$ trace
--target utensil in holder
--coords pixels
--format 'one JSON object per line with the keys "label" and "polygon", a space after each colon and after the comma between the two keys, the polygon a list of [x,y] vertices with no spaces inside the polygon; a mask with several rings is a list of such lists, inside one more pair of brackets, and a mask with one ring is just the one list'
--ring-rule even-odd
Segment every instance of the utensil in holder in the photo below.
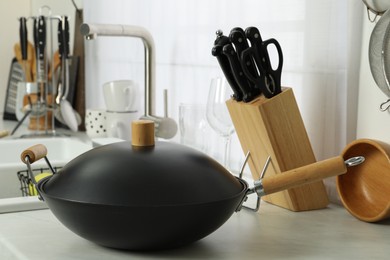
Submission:
{"label": "utensil in holder", "polygon": [[[316,162],[316,159],[295,99],[293,92],[291,88],[283,88],[282,93],[268,99],[263,96],[260,96],[251,102],[247,103],[230,100],[226,102],[228,109],[236,130],[244,153],[250,152],[251,155],[248,162],[253,178],[257,181],[260,177],[259,175],[269,155],[272,159],[266,173],[265,178],[269,175],[273,175]],[[291,189],[265,196],[262,199],[268,202],[293,211],[300,211],[318,209],[326,207],[329,202],[323,181],[319,181],[314,183]]]}

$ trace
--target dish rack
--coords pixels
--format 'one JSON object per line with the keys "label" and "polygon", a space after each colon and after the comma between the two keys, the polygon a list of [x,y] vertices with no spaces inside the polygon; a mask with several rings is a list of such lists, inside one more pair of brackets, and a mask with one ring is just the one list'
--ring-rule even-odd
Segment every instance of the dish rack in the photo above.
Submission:
{"label": "dish rack", "polygon": [[[22,170],[17,172],[17,177],[20,183],[20,189],[22,197],[33,196],[37,196],[39,195],[36,189],[35,188],[33,183],[30,177],[29,178],[28,170]],[[48,168],[39,168],[37,169],[33,169],[31,170],[35,173],[34,176],[39,176],[39,174],[50,173],[51,175],[51,170]],[[54,171],[56,172],[63,167],[53,167]]]}

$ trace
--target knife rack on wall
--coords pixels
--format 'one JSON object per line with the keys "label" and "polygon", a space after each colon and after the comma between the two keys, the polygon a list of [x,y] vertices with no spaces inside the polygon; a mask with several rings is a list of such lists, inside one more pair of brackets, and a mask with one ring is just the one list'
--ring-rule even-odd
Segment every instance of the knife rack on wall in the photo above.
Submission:
{"label": "knife rack on wall", "polygon": [[[268,157],[271,156],[271,162],[265,174],[264,178],[270,175],[278,174],[285,171],[316,162],[315,156],[296,102],[293,92],[291,88],[283,88],[282,93],[268,99],[261,95],[256,99],[249,103],[239,102],[232,100],[226,102],[228,109],[236,130],[244,153],[250,152],[249,165],[252,175],[255,180],[260,179],[259,175]],[[313,183],[262,197],[263,200],[281,207],[294,211],[301,211],[325,208],[329,203],[328,198],[323,181]]]}

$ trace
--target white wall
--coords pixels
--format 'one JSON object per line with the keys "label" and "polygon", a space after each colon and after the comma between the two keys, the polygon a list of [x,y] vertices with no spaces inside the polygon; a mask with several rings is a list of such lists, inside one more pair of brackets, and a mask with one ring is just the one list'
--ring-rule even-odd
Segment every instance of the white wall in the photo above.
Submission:
{"label": "white wall", "polygon": [[[150,31],[156,41],[156,88],[157,114],[162,115],[162,90],[166,87],[169,91],[169,114],[178,119],[178,103],[205,103],[211,78],[223,75],[215,59],[211,54],[211,49],[215,36],[215,30],[221,28],[227,35],[230,29],[236,26],[258,26],[265,38],[275,37],[280,41],[285,58],[283,68],[282,85],[293,87],[307,130],[318,159],[324,159],[339,153],[346,143],[355,137],[356,121],[356,108],[360,46],[360,24],[363,14],[363,4],[360,0],[338,1],[318,0],[314,1],[300,0],[257,1],[253,0],[236,1],[232,0],[207,1],[151,0],[140,1],[120,0],[85,0],[85,22],[141,25]],[[139,39],[112,37],[98,37],[95,41],[86,41],[87,108],[100,106],[104,106],[101,87],[104,82],[125,77],[138,81],[142,87],[143,79],[143,46]],[[351,41],[358,53],[348,53]],[[344,74],[346,70],[353,71],[351,79]],[[240,146],[233,150],[240,154]],[[314,25],[309,22],[315,20],[319,23]],[[349,37],[351,30],[356,37]],[[349,68],[352,62],[353,56],[353,69]],[[362,11],[356,14],[356,10]]]}

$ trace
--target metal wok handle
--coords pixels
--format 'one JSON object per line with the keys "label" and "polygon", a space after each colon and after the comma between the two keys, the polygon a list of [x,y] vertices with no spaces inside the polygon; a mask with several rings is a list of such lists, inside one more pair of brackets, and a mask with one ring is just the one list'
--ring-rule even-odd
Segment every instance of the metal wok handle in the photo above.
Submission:
{"label": "metal wok handle", "polygon": [[[43,158],[44,158],[48,166],[53,174],[55,174],[55,172],[46,155],[47,155],[47,147],[42,144],[38,144],[28,148],[21,153],[21,158],[22,162],[26,164],[28,169],[28,173],[29,177],[36,188],[37,184],[35,177],[31,168],[31,164]],[[39,199],[43,201],[43,199],[38,189],[37,189],[39,195]]]}

